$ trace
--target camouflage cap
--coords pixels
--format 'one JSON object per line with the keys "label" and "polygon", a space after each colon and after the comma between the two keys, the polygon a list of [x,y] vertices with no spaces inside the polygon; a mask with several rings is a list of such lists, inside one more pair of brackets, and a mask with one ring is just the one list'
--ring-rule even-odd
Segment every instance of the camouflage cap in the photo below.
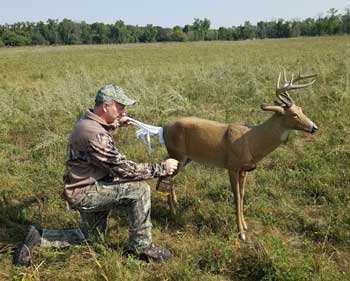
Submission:
{"label": "camouflage cap", "polygon": [[108,102],[115,101],[123,105],[131,105],[135,103],[136,101],[127,97],[123,89],[119,86],[110,84],[105,86],[98,90],[97,95],[96,93],[95,104],[97,105],[103,102]]}

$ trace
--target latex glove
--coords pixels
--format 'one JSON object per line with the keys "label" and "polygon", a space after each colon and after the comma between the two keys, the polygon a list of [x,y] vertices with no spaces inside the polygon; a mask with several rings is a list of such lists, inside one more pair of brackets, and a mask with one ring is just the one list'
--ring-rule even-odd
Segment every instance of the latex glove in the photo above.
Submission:
{"label": "latex glove", "polygon": [[123,116],[118,120],[120,127],[127,127],[129,126],[129,122],[127,114],[123,114]]}
{"label": "latex glove", "polygon": [[178,162],[179,164],[178,160],[170,158],[165,161],[167,169],[167,174],[169,175],[171,175],[177,170],[178,166]]}

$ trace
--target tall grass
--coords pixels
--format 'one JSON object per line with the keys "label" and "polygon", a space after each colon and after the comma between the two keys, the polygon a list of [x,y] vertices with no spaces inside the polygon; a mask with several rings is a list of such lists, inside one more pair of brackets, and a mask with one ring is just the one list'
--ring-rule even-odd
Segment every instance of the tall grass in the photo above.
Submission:
{"label": "tall grass", "polygon": [[[27,280],[319,280],[350,280],[350,209],[349,204],[350,168],[350,120],[348,115],[350,104],[350,37],[336,37],[230,42],[217,42],[56,47],[0,48],[0,279]],[[129,109],[129,115],[150,124],[162,125],[179,116],[193,115],[223,122],[260,123],[271,115],[260,110],[260,103],[273,103],[275,83],[279,72],[284,67],[290,72],[318,73],[317,83],[312,87],[293,93],[294,100],[321,129],[313,136],[295,131],[287,143],[264,159],[248,179],[245,216],[250,227],[248,243],[238,243],[232,195],[229,189],[228,177],[225,171],[192,163],[176,177],[176,187],[179,198],[177,220],[171,220],[164,198],[154,192],[152,199],[152,214],[154,241],[170,248],[175,257],[165,265],[147,264],[123,256],[121,252],[127,241],[127,226],[125,216],[118,211],[111,217],[106,244],[96,245],[91,252],[85,245],[64,250],[42,249],[36,253],[33,266],[28,268],[13,267],[8,245],[14,245],[23,239],[24,226],[31,223],[48,228],[77,227],[79,218],[78,213],[67,211],[60,197],[65,157],[66,139],[75,121],[87,108],[92,106],[96,90],[106,83],[116,83],[125,88],[129,95],[140,102]],[[154,140],[154,154],[149,160],[145,146],[135,139],[133,127],[116,132],[115,138],[124,153],[131,159],[139,161],[162,161],[166,151]],[[155,181],[148,181],[154,187]]]}

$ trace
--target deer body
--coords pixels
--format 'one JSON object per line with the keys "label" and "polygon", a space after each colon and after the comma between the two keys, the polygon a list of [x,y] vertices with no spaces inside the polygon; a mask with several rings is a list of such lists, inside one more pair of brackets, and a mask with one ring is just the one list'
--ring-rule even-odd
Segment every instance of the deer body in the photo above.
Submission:
{"label": "deer body", "polygon": [[164,127],[164,140],[170,157],[175,156],[175,158],[181,162],[188,160],[192,160],[203,163],[209,163],[219,167],[226,168],[226,142],[225,144],[226,137],[227,125],[208,120],[206,120],[194,117],[184,117]]}
{"label": "deer body", "polygon": [[[313,77],[313,75],[303,77],[299,75],[296,79],[286,82],[283,88],[279,88],[279,81],[276,88],[277,100],[276,105],[270,106],[262,106],[262,110],[274,112],[271,118],[259,125],[255,126],[248,126],[237,124],[225,124],[194,117],[189,117],[181,118],[164,127],[164,138],[169,157],[177,159],[180,163],[180,169],[192,160],[227,169],[229,173],[232,190],[234,194],[234,198],[238,231],[241,239],[245,240],[245,231],[247,228],[243,213],[243,204],[245,181],[248,172],[255,169],[258,162],[274,150],[282,143],[287,142],[289,130],[300,130],[311,133],[317,131],[317,126],[307,117],[303,113],[300,107],[296,106],[286,91],[311,85],[314,81],[305,85],[297,85],[295,86],[291,83],[306,78]],[[175,213],[174,205],[176,200],[175,193],[171,187],[171,192],[168,196],[168,200],[172,213]],[[159,179],[157,187],[161,180]]]}

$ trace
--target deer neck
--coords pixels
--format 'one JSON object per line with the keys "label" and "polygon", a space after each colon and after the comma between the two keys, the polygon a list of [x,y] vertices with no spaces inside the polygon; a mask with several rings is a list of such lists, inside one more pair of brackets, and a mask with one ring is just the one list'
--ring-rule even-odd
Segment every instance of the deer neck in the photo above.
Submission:
{"label": "deer neck", "polygon": [[256,161],[257,162],[277,148],[280,145],[288,140],[289,129],[283,126],[282,119],[279,115],[275,114],[270,118],[263,123],[257,126],[252,129],[251,153]]}

